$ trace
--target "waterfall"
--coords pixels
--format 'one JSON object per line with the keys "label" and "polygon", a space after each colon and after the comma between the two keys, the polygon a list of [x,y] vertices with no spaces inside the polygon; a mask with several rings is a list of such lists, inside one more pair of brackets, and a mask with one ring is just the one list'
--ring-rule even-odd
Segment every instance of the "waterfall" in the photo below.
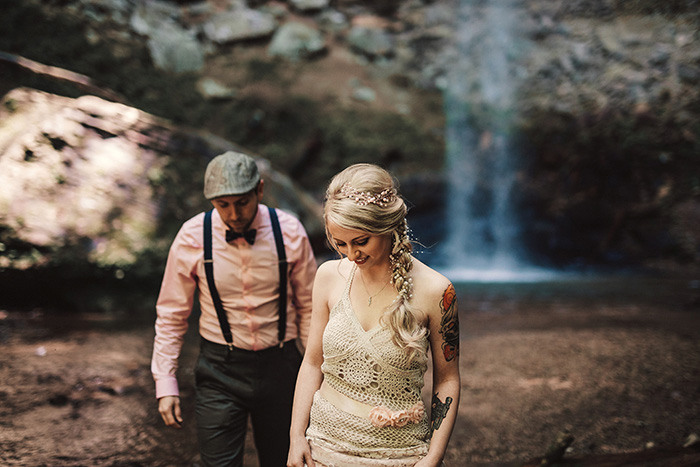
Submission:
{"label": "waterfall", "polygon": [[509,128],[514,110],[514,89],[508,57],[517,47],[511,34],[515,20],[514,13],[508,7],[490,6],[488,2],[460,0],[456,20],[479,17],[479,21],[472,20],[468,24],[481,24],[478,31],[457,26],[455,32],[455,56],[446,76],[444,95],[446,118],[447,201],[446,206],[447,233],[439,253],[445,274],[454,280],[509,280],[519,275],[523,270],[518,239],[519,228],[511,197],[516,174],[515,160],[516,156],[509,140]]}

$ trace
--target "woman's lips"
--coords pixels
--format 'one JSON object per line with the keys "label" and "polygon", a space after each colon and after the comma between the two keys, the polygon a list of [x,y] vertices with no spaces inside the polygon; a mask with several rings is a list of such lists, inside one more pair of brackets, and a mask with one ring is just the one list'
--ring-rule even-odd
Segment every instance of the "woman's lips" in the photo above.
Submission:
{"label": "woman's lips", "polygon": [[367,257],[363,257],[365,258],[360,258],[353,261],[358,265],[363,264],[367,261]]}

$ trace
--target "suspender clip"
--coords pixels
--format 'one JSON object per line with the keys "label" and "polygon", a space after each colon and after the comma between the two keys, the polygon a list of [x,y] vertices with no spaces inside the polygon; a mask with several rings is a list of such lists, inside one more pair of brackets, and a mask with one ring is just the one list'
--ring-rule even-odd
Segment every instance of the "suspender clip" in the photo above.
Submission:
{"label": "suspender clip", "polygon": [[227,343],[228,348],[231,353],[234,349],[234,347],[233,343]]}

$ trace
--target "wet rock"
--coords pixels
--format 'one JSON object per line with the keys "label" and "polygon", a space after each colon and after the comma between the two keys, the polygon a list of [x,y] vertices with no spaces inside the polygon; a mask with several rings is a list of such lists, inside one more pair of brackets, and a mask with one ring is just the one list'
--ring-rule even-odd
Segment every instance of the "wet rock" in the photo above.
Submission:
{"label": "wet rock", "polygon": [[368,87],[364,86],[358,86],[353,89],[352,94],[352,98],[358,101],[367,102],[374,102],[376,99],[376,92],[372,89]]}
{"label": "wet rock", "polygon": [[90,2],[84,2],[83,13],[87,18],[96,23],[102,23],[106,21],[112,21],[119,24],[127,24],[129,17],[129,13],[132,7],[131,3],[127,0],[94,0]]}
{"label": "wet rock", "polygon": [[424,12],[424,16],[423,20],[418,22],[418,25],[422,26],[428,29],[438,26],[448,25],[449,26],[453,25],[457,19],[452,10],[448,5],[437,2],[435,3],[426,5],[423,10]]}
{"label": "wet rock", "polygon": [[288,16],[290,12],[287,5],[282,4],[273,3],[269,4],[264,4],[260,6],[259,10],[264,13],[270,14],[278,20],[282,20]]}
{"label": "wet rock", "polygon": [[279,56],[293,61],[313,57],[326,49],[326,43],[320,32],[316,29],[299,22],[287,22],[278,29],[275,33],[268,48],[268,55],[273,56]]}
{"label": "wet rock", "polygon": [[626,48],[619,36],[618,31],[615,25],[607,24],[597,27],[597,37],[606,52],[616,58],[620,58],[625,55]]}
{"label": "wet rock", "polygon": [[356,26],[351,29],[346,39],[353,49],[362,54],[372,57],[378,57],[392,55],[394,48],[394,41],[391,35],[384,30],[366,27]]}
{"label": "wet rock", "polygon": [[204,77],[197,80],[196,87],[197,91],[207,100],[227,100],[236,97],[236,90],[229,88],[213,78],[208,77]]}
{"label": "wet rock", "polygon": [[174,5],[168,2],[158,1],[152,1],[148,2],[140,2],[131,15],[129,22],[131,29],[138,34],[145,36],[150,36],[153,29],[158,27],[164,23],[173,22],[177,21],[180,17],[180,10]]}
{"label": "wet rock", "polygon": [[149,34],[148,47],[154,64],[157,68],[168,71],[172,71],[177,73],[181,72],[200,71],[204,65],[204,53],[200,44],[193,34],[181,28],[173,23],[165,22],[152,29]]}
{"label": "wet rock", "polygon": [[319,14],[317,21],[319,26],[322,30],[334,33],[338,33],[345,30],[349,27],[349,22],[346,16],[341,12],[336,10],[328,9]]}
{"label": "wet rock", "polygon": [[671,58],[671,50],[663,45],[658,45],[653,51],[650,56],[648,63],[652,66],[661,68],[662,67],[666,67],[669,62]]}
{"label": "wet rock", "polygon": [[216,12],[215,6],[211,3],[206,1],[201,1],[182,6],[183,14],[187,14],[196,19],[203,17],[208,17]]}
{"label": "wet rock", "polygon": [[700,83],[700,68],[684,64],[679,64],[677,70],[679,78],[685,82],[694,85]]}
{"label": "wet rock", "polygon": [[288,0],[293,6],[296,9],[300,11],[305,12],[320,10],[329,6],[330,0]]}
{"label": "wet rock", "polygon": [[269,37],[276,30],[277,24],[274,16],[268,13],[256,10],[244,8],[240,8],[235,10],[219,14],[214,17],[204,24],[203,29],[205,36],[214,43],[223,44],[239,41]]}
{"label": "wet rock", "polygon": [[577,42],[573,42],[570,49],[571,59],[574,65],[578,68],[590,66],[594,63],[590,47],[587,43]]}

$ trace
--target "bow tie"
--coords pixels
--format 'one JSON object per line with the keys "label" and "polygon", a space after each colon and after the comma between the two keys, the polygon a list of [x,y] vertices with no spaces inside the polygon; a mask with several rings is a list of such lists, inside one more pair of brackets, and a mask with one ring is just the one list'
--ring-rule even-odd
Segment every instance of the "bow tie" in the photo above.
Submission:
{"label": "bow tie", "polygon": [[231,230],[226,230],[226,242],[229,243],[239,238],[244,238],[248,244],[253,245],[255,240],[256,234],[256,229],[251,229],[242,233],[238,233]]}

